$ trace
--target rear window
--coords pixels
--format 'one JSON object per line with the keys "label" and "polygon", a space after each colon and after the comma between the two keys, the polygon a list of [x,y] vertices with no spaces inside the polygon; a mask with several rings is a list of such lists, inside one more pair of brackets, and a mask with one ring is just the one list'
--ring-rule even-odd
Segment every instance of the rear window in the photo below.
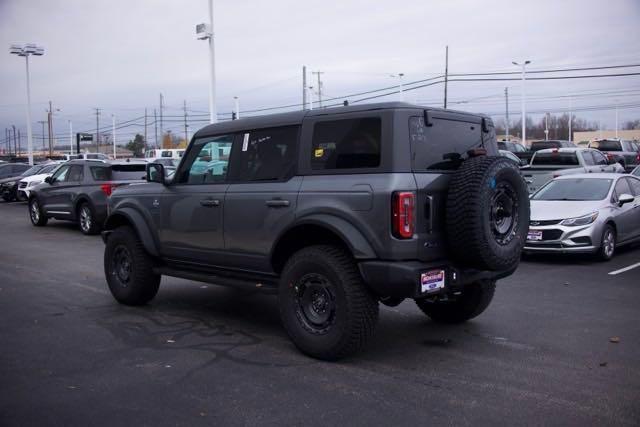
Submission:
{"label": "rear window", "polygon": [[161,157],[166,157],[164,158],[168,157],[171,158],[172,156],[172,151],[162,151],[161,153]]}
{"label": "rear window", "polygon": [[538,165],[568,166],[579,166],[579,161],[575,152],[568,153],[562,152],[543,153],[537,152],[533,158],[531,164],[535,166]]}
{"label": "rear window", "polygon": [[441,170],[456,169],[466,156],[467,151],[483,146],[481,124],[463,121],[434,118],[432,126],[426,127],[424,123],[424,117],[410,117],[409,123],[410,138],[413,156],[413,170],[418,171],[430,169]]}
{"label": "rear window", "polygon": [[138,164],[116,164],[109,166],[91,166],[90,171],[94,181],[109,181],[132,180],[140,180],[144,178],[146,174],[146,164],[142,163]]}
{"label": "rear window", "polygon": [[359,118],[357,119],[348,119],[319,122],[314,125],[312,142],[311,165],[313,170],[339,169],[372,168],[380,166],[381,140],[381,118]]}
{"label": "rear window", "polygon": [[545,149],[554,148],[560,148],[562,144],[560,142],[556,141],[534,141],[531,145],[531,151],[537,151]]}
{"label": "rear window", "polygon": [[598,149],[602,151],[623,151],[620,141],[603,140],[601,141],[594,141],[590,143],[589,147]]}

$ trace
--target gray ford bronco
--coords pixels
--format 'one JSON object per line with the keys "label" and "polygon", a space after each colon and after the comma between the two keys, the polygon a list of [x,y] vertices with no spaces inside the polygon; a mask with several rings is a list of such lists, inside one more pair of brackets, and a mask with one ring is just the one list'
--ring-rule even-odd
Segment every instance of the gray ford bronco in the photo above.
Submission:
{"label": "gray ford bronco", "polygon": [[378,317],[379,302],[393,307],[409,297],[434,322],[459,323],[483,313],[493,297],[496,281],[513,273],[518,265],[529,224],[529,202],[526,186],[515,163],[498,155],[493,123],[488,117],[449,110],[433,109],[402,103],[383,103],[295,112],[236,120],[206,126],[195,134],[171,181],[166,180],[162,164],[148,164],[146,183],[117,189],[110,198],[109,213],[102,236],[105,243],[104,268],[109,288],[117,301],[129,305],[143,305],[155,297],[163,275],[277,294],[281,320],[291,340],[303,353],[323,360],[336,360],[360,350],[373,334]]}

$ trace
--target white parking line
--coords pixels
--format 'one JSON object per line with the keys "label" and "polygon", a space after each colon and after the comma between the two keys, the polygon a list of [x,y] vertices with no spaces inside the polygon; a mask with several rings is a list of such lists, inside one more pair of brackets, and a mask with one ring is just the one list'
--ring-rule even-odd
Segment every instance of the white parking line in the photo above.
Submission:
{"label": "white parking line", "polygon": [[617,270],[607,273],[610,275],[616,275],[627,271],[637,267],[640,267],[640,261],[639,263],[633,264],[627,267],[622,268],[622,269]]}

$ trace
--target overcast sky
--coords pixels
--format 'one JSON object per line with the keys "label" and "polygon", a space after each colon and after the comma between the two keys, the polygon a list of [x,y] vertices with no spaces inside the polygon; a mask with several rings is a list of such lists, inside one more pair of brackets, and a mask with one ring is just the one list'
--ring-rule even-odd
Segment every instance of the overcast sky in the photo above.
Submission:
{"label": "overcast sky", "polygon": [[[218,112],[231,112],[234,96],[240,96],[241,110],[301,103],[301,66],[323,71],[325,96],[337,97],[355,92],[398,84],[389,74],[404,73],[406,82],[437,76],[444,71],[444,46],[450,45],[450,72],[514,71],[513,60],[531,59],[530,70],[603,65],[640,64],[640,0],[577,1],[407,0],[399,2],[376,1],[214,0]],[[143,115],[145,108],[157,108],[159,92],[164,94],[168,115],[180,115],[184,99],[191,114],[207,112],[209,72],[207,42],[195,40],[195,25],[207,20],[207,0],[0,0],[0,46],[6,50],[0,64],[0,129],[14,124],[25,132],[25,59],[8,54],[9,43],[35,42],[46,47],[45,56],[31,58],[32,108],[35,136],[42,133],[38,120],[45,120],[48,100],[61,110],[55,117],[56,133],[66,133],[70,119],[76,131],[96,128],[93,107],[103,108],[101,122],[110,121],[113,113],[119,122]],[[581,80],[531,81],[527,84],[528,110],[553,112],[568,108],[569,99],[556,97],[574,94],[574,107],[640,104],[640,76]],[[519,112],[520,82],[452,82],[449,87],[450,107],[490,113],[497,119],[504,114],[504,87],[509,86],[512,112]],[[405,99],[436,105],[442,102],[442,84],[405,93]],[[576,114],[613,127],[614,109]],[[619,109],[620,121],[640,118],[640,107]],[[164,127],[180,132],[181,123],[166,121]],[[122,131],[123,139],[142,129],[133,126]],[[599,72],[640,72],[640,67]],[[397,100],[396,95],[379,100]],[[200,125],[194,122],[191,132]]]}

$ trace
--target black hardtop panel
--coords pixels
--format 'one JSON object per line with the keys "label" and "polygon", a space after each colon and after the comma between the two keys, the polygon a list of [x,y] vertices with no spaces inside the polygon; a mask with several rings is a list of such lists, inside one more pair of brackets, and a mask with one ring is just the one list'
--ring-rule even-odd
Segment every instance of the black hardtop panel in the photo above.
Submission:
{"label": "black hardtop panel", "polygon": [[196,132],[195,137],[203,137],[237,132],[245,130],[294,125],[300,125],[306,117],[318,117],[370,111],[402,109],[427,110],[438,116],[446,115],[450,119],[455,119],[479,123],[484,117],[492,125],[491,119],[487,116],[480,114],[473,114],[461,111],[421,106],[402,102],[384,102],[317,109],[313,110],[304,110],[251,117],[221,122],[209,125]]}

